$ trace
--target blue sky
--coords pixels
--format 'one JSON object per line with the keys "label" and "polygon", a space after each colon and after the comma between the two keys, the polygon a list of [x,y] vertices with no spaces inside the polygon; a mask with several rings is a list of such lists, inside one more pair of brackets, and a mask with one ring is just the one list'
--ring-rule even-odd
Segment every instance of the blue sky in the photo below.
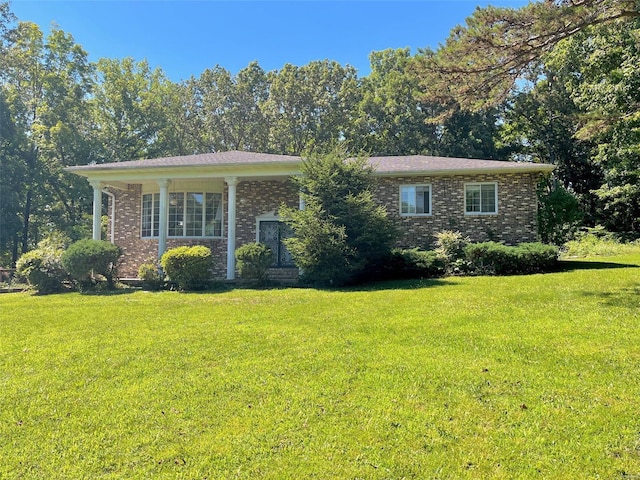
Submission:
{"label": "blue sky", "polygon": [[205,69],[219,65],[235,73],[255,60],[267,71],[281,68],[287,63],[303,65],[315,60],[329,59],[356,67],[360,77],[369,74],[369,53],[377,50],[410,47],[413,54],[421,47],[435,48],[446,39],[451,28],[464,22],[477,6],[493,5],[519,7],[526,4],[526,0],[469,1],[465,0],[357,1],[268,1],[156,0],[119,1],[101,0],[13,0],[11,8],[20,20],[36,22],[47,33],[53,21],[85,48],[91,59],[132,57],[137,60],[147,59],[152,67],[161,67],[172,81],[177,81],[200,75]]}

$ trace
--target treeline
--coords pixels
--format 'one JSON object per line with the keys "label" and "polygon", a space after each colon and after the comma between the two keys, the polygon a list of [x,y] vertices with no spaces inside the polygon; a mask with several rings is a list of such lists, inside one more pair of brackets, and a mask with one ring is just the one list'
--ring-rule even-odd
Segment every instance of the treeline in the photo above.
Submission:
{"label": "treeline", "polygon": [[[59,232],[75,240],[89,235],[92,194],[85,180],[64,172],[64,166],[230,150],[234,149],[296,155],[341,144],[350,151],[379,155],[421,154],[478,158],[517,159],[558,164],[557,181],[576,200],[589,223],[606,223],[617,230],[638,230],[638,213],[627,210],[627,196],[637,199],[638,131],[631,128],[640,119],[620,117],[619,110],[627,102],[638,102],[638,54],[633,20],[625,23],[625,28],[602,25],[587,34],[589,43],[574,37],[558,50],[527,89],[510,95],[508,99],[471,113],[425,96],[424,71],[420,67],[430,51],[389,50],[370,53],[371,73],[361,78],[353,67],[326,60],[265,72],[255,61],[235,74],[218,65],[180,83],[171,82],[162,70],[132,59],[102,59],[94,64],[69,33],[54,28],[46,38],[36,24],[16,20],[6,2],[0,5],[0,265],[12,263],[41,239]],[[609,110],[599,129],[585,123],[584,116],[592,113],[594,103]],[[618,97],[587,89],[603,76]],[[616,48],[604,56],[597,54],[599,42],[612,42]],[[631,183],[611,181],[623,176]]]}

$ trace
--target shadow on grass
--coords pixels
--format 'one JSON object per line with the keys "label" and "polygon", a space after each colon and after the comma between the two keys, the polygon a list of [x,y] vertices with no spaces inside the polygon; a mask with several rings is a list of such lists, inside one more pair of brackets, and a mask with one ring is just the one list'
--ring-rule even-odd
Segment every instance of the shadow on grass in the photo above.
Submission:
{"label": "shadow on grass", "polygon": [[604,292],[600,291],[590,292],[584,292],[583,296],[591,298],[600,298],[603,303],[608,306],[622,308],[637,311],[640,307],[640,283],[626,288],[611,292]]}
{"label": "shadow on grass", "polygon": [[142,289],[130,288],[122,288],[124,289],[108,290],[88,290],[78,292],[83,296],[115,296],[126,295],[134,293]]}
{"label": "shadow on grass", "polygon": [[640,266],[632,264],[626,264],[610,262],[592,261],[570,260],[559,260],[557,271],[563,272],[564,271],[589,270],[613,269],[626,268],[640,268]]}
{"label": "shadow on grass", "polygon": [[430,278],[428,279],[389,280],[374,282],[346,287],[339,289],[325,289],[328,290],[355,291],[371,292],[375,291],[396,290],[411,290],[451,285],[455,283],[443,278]]}

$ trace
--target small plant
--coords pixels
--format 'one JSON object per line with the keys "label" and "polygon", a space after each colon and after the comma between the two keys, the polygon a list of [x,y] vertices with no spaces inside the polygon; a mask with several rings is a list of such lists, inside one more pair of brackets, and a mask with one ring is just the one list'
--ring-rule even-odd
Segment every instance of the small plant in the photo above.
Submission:
{"label": "small plant", "polygon": [[436,240],[436,251],[442,259],[444,263],[444,267],[447,273],[451,275],[466,273],[470,269],[466,259],[465,249],[470,243],[470,238],[467,236],[463,236],[461,232],[457,231],[451,231],[445,230],[435,234]]}
{"label": "small plant", "polygon": [[202,246],[182,246],[171,249],[164,253],[161,259],[161,265],[165,274],[169,280],[176,283],[180,289],[186,291],[203,289],[210,278],[210,271],[212,259],[211,251],[208,247]]}
{"label": "small plant", "polygon": [[239,273],[242,278],[262,284],[266,283],[268,279],[267,272],[273,261],[273,253],[266,245],[257,242],[253,242],[244,245],[238,248],[235,253]]}
{"label": "small plant", "polygon": [[63,266],[76,283],[81,290],[89,289],[97,286],[98,280],[98,276],[103,276],[107,283],[107,289],[112,291],[115,287],[115,282],[117,271],[117,264],[122,252],[118,246],[106,241],[86,239],[74,243],[64,252],[61,258]]}
{"label": "small plant", "polygon": [[30,285],[37,289],[39,293],[44,294],[56,293],[64,290],[64,286],[63,282],[67,279],[67,275],[61,261],[61,258],[64,251],[62,245],[55,245],[45,242],[41,242],[38,248],[22,255],[18,260],[16,267],[16,271],[18,275],[26,278]]}
{"label": "small plant", "polygon": [[150,260],[148,262],[141,264],[138,269],[138,277],[142,280],[144,289],[149,290],[156,291],[162,289],[163,281],[158,270],[158,266]]}

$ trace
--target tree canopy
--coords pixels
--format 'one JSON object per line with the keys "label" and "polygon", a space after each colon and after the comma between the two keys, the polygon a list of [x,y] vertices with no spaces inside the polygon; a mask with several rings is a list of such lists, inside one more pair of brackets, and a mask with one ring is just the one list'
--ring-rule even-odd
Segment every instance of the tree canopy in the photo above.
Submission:
{"label": "tree canopy", "polygon": [[497,105],[507,99],[518,80],[535,78],[544,59],[560,42],[592,26],[627,20],[640,17],[640,4],[634,0],[547,0],[530,3],[522,8],[493,7],[477,8],[473,15],[466,20],[466,25],[454,27],[445,43],[436,50],[427,49],[417,56],[413,68],[419,79],[425,101],[444,106],[439,118],[452,114],[458,108],[476,111]]}

